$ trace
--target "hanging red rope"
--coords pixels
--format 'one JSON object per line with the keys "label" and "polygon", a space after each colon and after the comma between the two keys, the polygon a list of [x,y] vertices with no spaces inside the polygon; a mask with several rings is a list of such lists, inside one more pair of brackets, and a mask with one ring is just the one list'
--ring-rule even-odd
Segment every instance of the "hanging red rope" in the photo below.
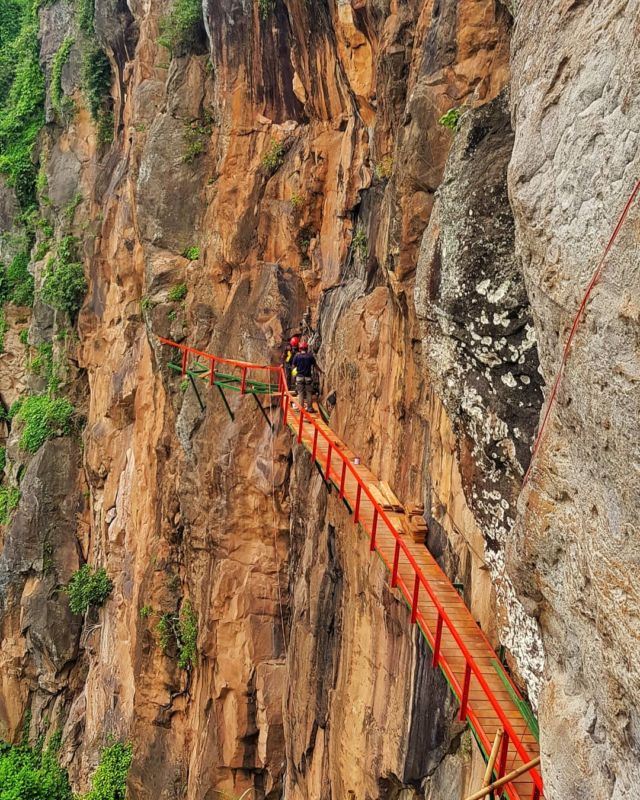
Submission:
{"label": "hanging red rope", "polygon": [[579,324],[585,312],[587,304],[595,287],[600,279],[609,255],[628,216],[630,210],[636,198],[640,192],[640,179],[635,185],[630,195],[604,252],[586,290],[574,319],[569,335],[565,344],[560,365],[554,381],[552,389],[548,399],[545,413],[533,446],[531,460],[523,482],[523,487],[528,482],[534,461],[541,443],[551,412],[555,403],[559,386],[569,355],[571,346]]}

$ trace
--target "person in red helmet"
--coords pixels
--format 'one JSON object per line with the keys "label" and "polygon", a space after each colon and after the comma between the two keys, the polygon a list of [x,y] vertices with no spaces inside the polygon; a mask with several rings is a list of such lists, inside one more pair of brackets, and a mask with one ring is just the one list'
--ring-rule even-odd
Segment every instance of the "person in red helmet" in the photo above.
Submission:
{"label": "person in red helmet", "polygon": [[295,336],[290,339],[289,344],[286,350],[284,360],[284,366],[288,390],[293,391],[295,387],[295,382],[293,374],[293,360],[298,351],[300,341],[298,336]]}
{"label": "person in red helmet", "polygon": [[315,358],[309,351],[308,343],[302,340],[299,344],[299,351],[294,357],[292,362],[296,375],[297,392],[300,403],[307,411],[313,413],[312,400],[312,386],[314,369],[321,373]]}

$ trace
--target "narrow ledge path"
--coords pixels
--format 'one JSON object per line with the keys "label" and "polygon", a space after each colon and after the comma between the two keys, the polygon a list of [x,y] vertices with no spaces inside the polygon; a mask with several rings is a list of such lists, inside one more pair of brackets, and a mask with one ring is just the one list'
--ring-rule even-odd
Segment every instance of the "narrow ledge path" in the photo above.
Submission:
{"label": "narrow ledge path", "polygon": [[[284,420],[299,444],[309,452],[327,483],[332,485],[366,536],[371,553],[377,553],[389,571],[392,589],[398,591],[408,607],[412,622],[418,625],[431,650],[433,667],[441,669],[460,705],[460,720],[468,722],[485,760],[489,759],[497,734],[503,733],[492,776],[497,780],[536,761],[540,755],[536,722],[526,703],[505,671],[497,655],[455,588],[424,544],[410,535],[411,521],[400,505],[393,511],[382,495],[380,481],[366,466],[356,462],[355,455],[320,416],[303,411],[287,388],[283,369],[220,357],[162,338],[161,343],[180,351],[180,362],[167,365],[190,380],[197,393],[195,380],[217,387],[232,419],[233,415],[223,391],[252,394],[265,417],[270,420],[258,397],[277,398]],[[501,789],[509,800],[543,800],[543,781],[537,766],[532,766]],[[265,377],[258,381],[256,373]]]}

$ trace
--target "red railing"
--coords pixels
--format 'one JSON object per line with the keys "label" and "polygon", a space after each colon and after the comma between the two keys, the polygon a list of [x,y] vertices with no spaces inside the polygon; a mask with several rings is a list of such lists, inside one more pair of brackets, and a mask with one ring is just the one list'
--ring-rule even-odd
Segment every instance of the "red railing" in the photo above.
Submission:
{"label": "red railing", "polygon": [[[488,755],[493,745],[483,733],[482,726],[468,706],[468,698],[471,675],[475,676],[486,697],[491,704],[504,729],[501,756],[498,769],[499,778],[503,775],[510,741],[525,765],[534,758],[524,747],[521,740],[486,680],[480,668],[465,644],[438,598],[429,580],[425,576],[402,538],[384,510],[374,498],[368,487],[351,462],[350,458],[341,451],[319,425],[315,418],[298,405],[294,414],[298,417],[297,442],[302,442],[305,420],[313,425],[314,431],[311,456],[316,461],[318,437],[322,437],[327,443],[327,457],[324,472],[325,479],[329,481],[332,461],[334,454],[342,461],[342,468],[340,472],[334,468],[340,499],[344,498],[347,469],[358,484],[354,512],[354,524],[361,522],[360,513],[362,494],[366,496],[373,508],[373,516],[370,534],[370,549],[378,552],[391,573],[391,586],[400,588],[411,609],[411,623],[419,622],[433,652],[433,667],[440,666],[461,702],[460,718],[463,722],[468,718],[479,735]],[[448,629],[466,663],[465,674],[462,687],[453,671],[440,652],[443,626]],[[383,552],[376,545],[376,535],[381,521],[395,540],[394,565],[389,564]],[[427,593],[437,613],[436,634],[432,634],[418,607],[421,585]],[[415,575],[414,585],[411,591],[399,574],[400,558],[401,553],[405,556]],[[287,420],[293,396],[286,390],[281,399],[285,425]],[[534,767],[529,772],[539,793],[543,791],[543,782],[540,774]],[[482,634],[488,649],[498,664],[499,659],[486,637]],[[436,565],[444,580],[450,581],[443,571]],[[516,687],[511,683],[514,693],[519,694]],[[511,791],[510,796],[519,797]]]}
{"label": "red railing", "polygon": [[[278,392],[285,426],[290,415],[296,420],[298,444],[302,442],[306,421],[314,428],[311,450],[312,459],[317,460],[319,436],[323,438],[327,446],[326,459],[323,468],[325,480],[330,481],[333,470],[341,499],[345,498],[347,471],[351,474],[357,485],[353,514],[355,523],[361,522],[361,507],[363,493],[373,508],[370,536],[370,551],[377,551],[391,573],[391,586],[401,590],[411,610],[411,623],[419,623],[433,652],[433,668],[440,666],[460,702],[460,719],[470,721],[488,756],[492,745],[482,728],[482,724],[468,705],[471,676],[474,676],[501,723],[504,733],[497,768],[498,778],[505,774],[509,745],[510,741],[524,765],[533,760],[486,679],[482,671],[445,610],[428,578],[424,574],[401,536],[385,511],[376,500],[348,456],[337,446],[319,424],[316,418],[303,409],[298,402],[295,410],[290,406],[295,399],[287,389],[285,373],[281,366],[265,366],[215,356],[166,339],[159,339],[163,343],[179,349],[183,352],[183,375],[189,353],[212,362],[212,374],[216,363],[223,363],[242,370],[244,386],[248,370],[260,370],[278,373]],[[461,685],[452,668],[441,653],[442,634],[445,626],[465,661],[464,677]],[[384,553],[376,544],[376,535],[382,523],[395,540],[393,565],[389,563]],[[419,608],[420,590],[422,586],[437,614],[435,634],[431,632],[429,626]],[[400,559],[402,553],[415,575],[413,587],[408,587],[400,575]],[[533,767],[529,772],[534,784],[532,800],[542,797],[543,781],[539,771]],[[499,659],[485,635],[480,631],[489,654],[499,664]],[[510,784],[505,787],[511,799],[519,800],[519,795]],[[443,580],[451,581],[434,561]],[[343,464],[340,470],[334,466],[336,457]],[[517,689],[510,680],[513,693],[519,696]],[[462,599],[457,599],[464,606]]]}

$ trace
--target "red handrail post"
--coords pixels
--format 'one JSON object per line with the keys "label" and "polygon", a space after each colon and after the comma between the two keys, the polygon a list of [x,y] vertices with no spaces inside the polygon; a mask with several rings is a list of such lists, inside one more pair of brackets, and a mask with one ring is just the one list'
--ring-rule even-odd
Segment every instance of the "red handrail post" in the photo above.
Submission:
{"label": "red handrail post", "polygon": [[397,586],[399,563],[400,549],[400,544],[399,540],[396,540],[393,569],[392,574],[391,583],[391,587],[394,588]]}
{"label": "red handrail post", "polygon": [[415,577],[414,587],[412,607],[411,614],[411,624],[415,623],[417,619],[418,603],[419,592],[420,582],[420,577],[417,573]]}
{"label": "red handrail post", "polygon": [[532,796],[532,800],[540,800],[541,795],[540,793],[540,789],[534,783],[534,786]]}
{"label": "red handrail post", "polygon": [[372,529],[370,543],[370,551],[374,551],[376,542],[376,535],[378,520],[378,508],[374,507],[374,511],[372,525]]}
{"label": "red handrail post", "polygon": [[304,410],[300,406],[299,427],[297,440],[298,444],[302,442],[302,438],[304,421]]}
{"label": "red handrail post", "polygon": [[354,524],[357,524],[359,521],[359,517],[361,498],[362,487],[359,482],[356,495],[356,501],[354,515]]}
{"label": "red handrail post", "polygon": [[247,370],[246,366],[245,368],[244,366],[242,370],[241,391],[241,395],[244,395],[246,392]]}
{"label": "red handrail post", "polygon": [[283,425],[287,425],[287,420],[289,405],[289,395],[285,393],[284,397],[283,414]]}
{"label": "red handrail post", "polygon": [[436,632],[434,643],[432,666],[435,668],[438,666],[439,662],[440,649],[442,636],[443,624],[443,620],[442,616],[438,612],[438,617],[437,621]]}
{"label": "red handrail post", "polygon": [[497,772],[497,778],[500,779],[505,775],[509,743],[509,734],[505,729],[503,736],[500,752],[498,759]]}
{"label": "red handrail post", "polygon": [[339,496],[340,499],[343,499],[345,494],[346,470],[347,470],[346,461],[343,460],[342,472],[340,485]]}
{"label": "red handrail post", "polygon": [[465,721],[467,713],[471,674],[471,668],[468,662],[466,664],[464,677],[463,688],[460,707],[460,720]]}
{"label": "red handrail post", "polygon": [[181,367],[182,372],[181,373],[183,378],[185,376],[187,368],[188,350],[186,347],[184,350],[183,348]]}
{"label": "red handrail post", "polygon": [[330,476],[331,462],[332,452],[333,446],[331,442],[329,442],[327,456],[325,472],[325,479],[327,482],[330,481]]}
{"label": "red handrail post", "polygon": [[213,356],[211,359],[211,364],[209,380],[209,385],[211,386],[214,384],[215,380],[215,359]]}
{"label": "red handrail post", "polygon": [[314,428],[313,448],[312,449],[312,458],[315,462],[317,452],[318,432],[318,428]]}

